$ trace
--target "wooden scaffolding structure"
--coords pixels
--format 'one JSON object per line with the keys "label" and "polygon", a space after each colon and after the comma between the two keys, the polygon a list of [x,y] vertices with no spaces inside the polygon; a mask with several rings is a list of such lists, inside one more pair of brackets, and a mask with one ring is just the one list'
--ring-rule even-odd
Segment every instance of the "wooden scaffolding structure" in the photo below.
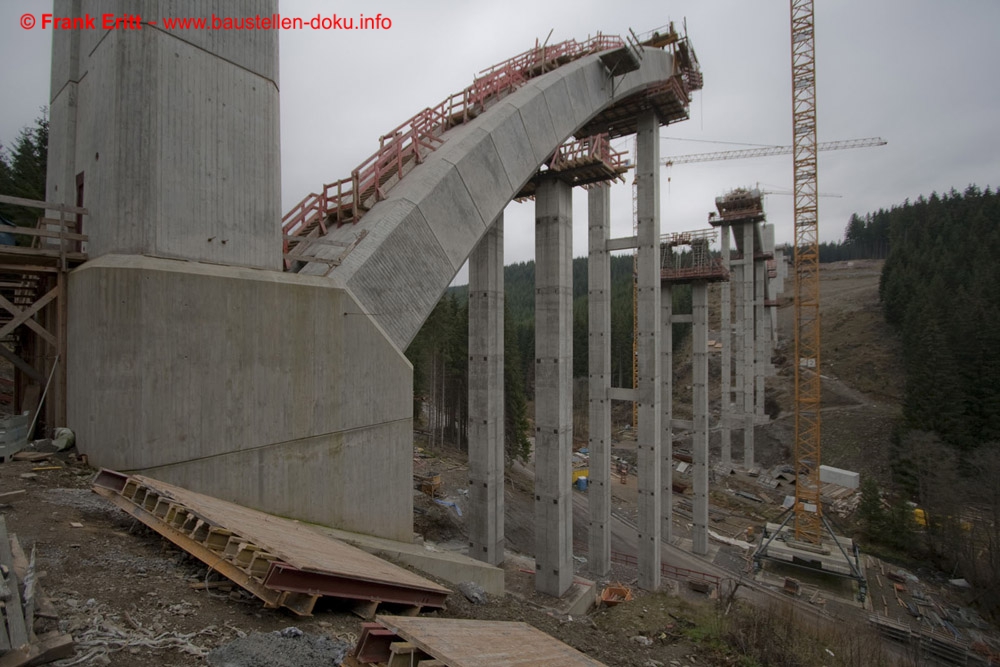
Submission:
{"label": "wooden scaffolding structure", "polygon": [[[48,429],[66,424],[67,372],[67,279],[69,271],[86,261],[87,236],[82,233],[86,208],[0,195],[0,203],[38,209],[39,217],[35,227],[7,227],[0,230],[13,237],[18,244],[0,243],[0,355],[14,365],[13,390],[9,396],[13,414],[30,413],[32,427],[42,425]],[[34,435],[29,429],[28,439]]]}

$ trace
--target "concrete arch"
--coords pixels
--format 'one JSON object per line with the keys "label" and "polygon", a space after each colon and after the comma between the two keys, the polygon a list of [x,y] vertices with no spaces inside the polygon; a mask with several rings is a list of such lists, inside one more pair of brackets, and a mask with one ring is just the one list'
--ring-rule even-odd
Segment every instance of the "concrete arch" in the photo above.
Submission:
{"label": "concrete arch", "polygon": [[[495,104],[479,117],[444,134],[447,141],[392,189],[386,199],[376,204],[358,224],[333,230],[328,237],[350,242],[362,229],[368,234],[332,273],[331,279],[350,292],[399,349],[405,349],[489,226],[552,153],[598,114],[649,85],[667,81],[675,74],[671,54],[657,49],[645,49],[640,68],[613,81],[598,55],[591,55],[540,76]],[[303,268],[302,274],[324,274],[329,267],[316,262]],[[333,258],[338,252],[331,249],[325,257]]]}

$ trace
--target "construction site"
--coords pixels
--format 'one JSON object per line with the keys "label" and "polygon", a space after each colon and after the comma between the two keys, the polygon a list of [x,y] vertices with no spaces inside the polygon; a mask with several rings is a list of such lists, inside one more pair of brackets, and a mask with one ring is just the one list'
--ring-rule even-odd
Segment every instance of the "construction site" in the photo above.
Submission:
{"label": "construction site", "polygon": [[[316,173],[316,190],[282,212],[277,33],[273,32],[53,31],[47,178],[44,202],[0,192],[0,203],[36,211],[37,226],[17,228],[18,243],[0,244],[0,343],[8,415],[0,423],[0,665],[379,665],[390,666],[797,664],[997,664],[1000,635],[946,579],[862,552],[854,537],[863,471],[889,466],[862,443],[888,435],[898,409],[899,384],[861,385],[851,377],[893,377],[899,355],[851,357],[859,326],[878,339],[878,259],[820,265],[818,152],[884,146],[881,138],[818,143],[813,1],[790,1],[791,146],[680,156],[661,155],[660,129],[690,120],[694,93],[710,86],[684,22],[551,42],[547,39],[478,73],[467,87],[445,98],[412,101],[429,105],[370,142],[378,148],[345,176]],[[467,450],[431,446],[422,430],[407,349],[464,266],[467,270]],[[521,233],[504,219],[509,204],[534,210],[534,317],[529,458],[512,461],[505,446],[505,234]],[[704,218],[684,221],[660,212],[665,168],[690,162],[751,158],[778,154],[793,162],[794,238],[778,238],[767,213],[766,187],[739,182],[704,205]],[[612,257],[632,257],[632,382],[612,369]],[[587,239],[586,407],[574,408],[573,230]],[[737,648],[720,649],[756,622],[761,644],[795,645],[800,655],[740,662]],[[631,189],[632,234],[612,235],[612,187]],[[116,3],[56,1],[55,15],[81,19]],[[143,4],[143,22],[168,13],[170,2]],[[587,205],[574,222],[573,189],[585,190]],[[259,0],[254,13],[277,16],[277,0]],[[225,2],[202,2],[198,12],[225,15]],[[690,295],[690,311],[676,308],[680,291]]]}

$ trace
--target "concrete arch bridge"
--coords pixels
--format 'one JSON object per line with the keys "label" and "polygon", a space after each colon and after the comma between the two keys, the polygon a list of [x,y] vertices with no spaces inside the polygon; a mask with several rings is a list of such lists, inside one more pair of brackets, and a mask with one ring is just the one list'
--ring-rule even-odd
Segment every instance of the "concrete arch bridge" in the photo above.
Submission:
{"label": "concrete arch bridge", "polygon": [[[268,126],[245,136],[273,137],[277,121],[276,36],[260,34],[181,44],[165,31],[110,35],[98,44],[54,44],[52,126],[54,154],[50,161],[51,202],[86,178],[92,259],[70,276],[68,421],[96,465],[149,474],[162,480],[280,515],[409,542],[412,536],[412,368],[402,353],[464,262],[472,255],[471,289],[479,312],[470,344],[477,426],[485,446],[473,453],[472,492],[502,513],[502,417],[496,408],[497,376],[502,377],[502,211],[516,196],[536,197],[539,279],[539,363],[549,364],[538,385],[552,397],[541,418],[539,469],[556,471],[571,437],[567,398],[560,388],[571,372],[566,311],[570,272],[571,187],[615,179],[626,169],[607,138],[639,133],[639,235],[606,243],[605,250],[636,245],[658,296],[658,125],[687,119],[690,93],[703,85],[694,52],[673,28],[629,41],[607,36],[534,48],[486,70],[469,88],[422,112],[380,138],[380,149],[348,177],[325,186],[284,216],[279,240],[272,221],[277,191],[276,151],[270,143],[221,165],[172,148],[171,133],[198,132],[208,114],[217,133],[252,118]],[[568,486],[556,473],[537,490],[540,521],[554,527],[536,555],[544,590],[560,594],[572,576]],[[151,141],[163,141],[143,155],[155,164],[157,186],[128,189],[129,170],[110,172],[118,151],[103,144],[99,163],[92,162],[100,124],[118,118],[120,137],[154,122]],[[202,203],[169,199],[156,190],[227,169],[257,208],[207,216]],[[162,89],[173,77],[213,68],[234,85],[205,100],[172,100]],[[502,556],[502,528],[494,511],[474,518],[472,555],[496,563]],[[607,187],[591,189],[591,225],[608,216]],[[159,76],[134,77],[117,52],[158,68]],[[110,77],[119,83],[107,102],[93,91]],[[197,233],[177,227],[186,215],[205,221]],[[128,220],[133,209],[150,212],[141,230]],[[168,107],[176,122],[157,127],[157,111]],[[646,328],[658,329],[656,308]],[[236,116],[233,107],[258,112]],[[148,163],[135,163],[139,178]]]}

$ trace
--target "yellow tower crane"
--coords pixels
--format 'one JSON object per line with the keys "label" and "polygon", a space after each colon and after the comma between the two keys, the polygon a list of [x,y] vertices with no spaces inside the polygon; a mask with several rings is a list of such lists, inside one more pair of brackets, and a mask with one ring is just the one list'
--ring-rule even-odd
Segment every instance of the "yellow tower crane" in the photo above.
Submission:
{"label": "yellow tower crane", "polygon": [[822,539],[822,505],[820,501],[820,436],[821,432],[820,323],[819,301],[820,297],[818,219],[814,11],[814,0],[791,0],[791,34],[794,188],[794,336],[795,442],[794,453],[796,472],[800,477],[795,486],[795,539],[818,545]]}

